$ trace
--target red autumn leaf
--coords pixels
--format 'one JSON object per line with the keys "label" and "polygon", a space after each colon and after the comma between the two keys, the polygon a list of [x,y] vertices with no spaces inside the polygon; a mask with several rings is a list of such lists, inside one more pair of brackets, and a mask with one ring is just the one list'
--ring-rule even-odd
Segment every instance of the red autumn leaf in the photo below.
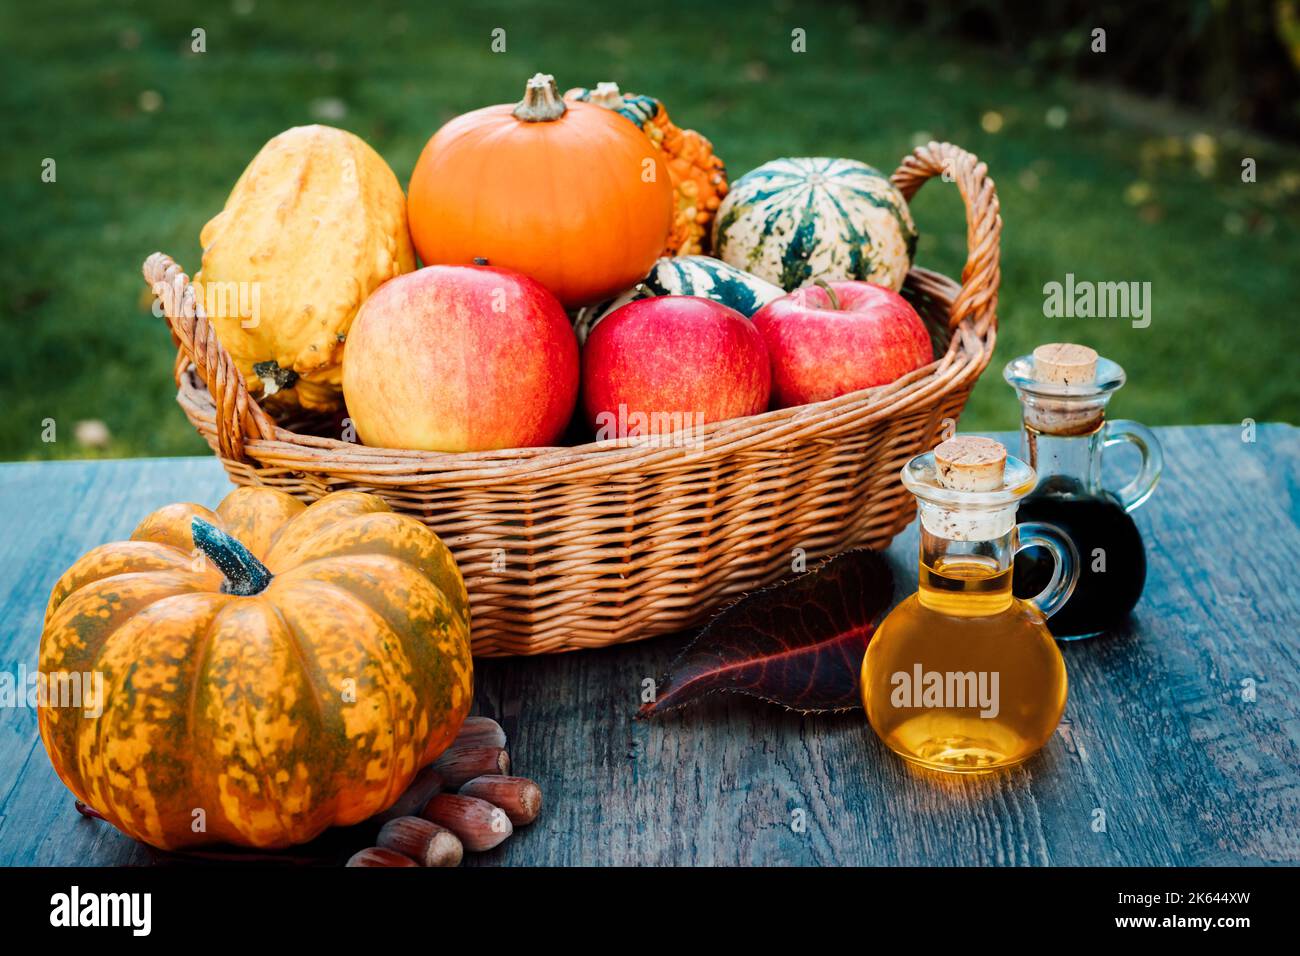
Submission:
{"label": "red autumn leaf", "polygon": [[671,664],[669,676],[660,683],[655,700],[642,706],[637,717],[651,717],[715,692],[744,693],[801,712],[835,711],[860,707],[859,672],[865,650],[882,612],[889,606],[893,592],[893,577],[887,562],[876,552],[860,548],[833,556],[801,575],[751,593],[717,614]]}

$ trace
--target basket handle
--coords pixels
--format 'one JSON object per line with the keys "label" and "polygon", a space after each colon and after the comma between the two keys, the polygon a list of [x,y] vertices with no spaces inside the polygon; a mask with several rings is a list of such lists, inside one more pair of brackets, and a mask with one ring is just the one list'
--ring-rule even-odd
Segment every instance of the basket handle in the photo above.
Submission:
{"label": "basket handle", "polygon": [[968,257],[962,272],[961,289],[953,301],[949,325],[954,330],[967,318],[972,319],[977,333],[983,336],[990,326],[996,330],[996,311],[1000,274],[1000,236],[1002,224],[994,181],[988,176],[987,167],[975,155],[952,144],[932,141],[905,157],[890,179],[909,202],[923,184],[935,176],[956,182],[966,208]]}
{"label": "basket handle", "polygon": [[244,378],[229,353],[220,342],[201,300],[181,266],[162,252],[156,252],[145,260],[143,267],[144,278],[160,303],[180,352],[176,368],[176,377],[179,385],[187,364],[192,363],[200,379],[209,390],[215,406],[215,422],[219,453],[223,458],[250,463],[245,447],[246,439],[274,439],[275,424],[249,393]]}

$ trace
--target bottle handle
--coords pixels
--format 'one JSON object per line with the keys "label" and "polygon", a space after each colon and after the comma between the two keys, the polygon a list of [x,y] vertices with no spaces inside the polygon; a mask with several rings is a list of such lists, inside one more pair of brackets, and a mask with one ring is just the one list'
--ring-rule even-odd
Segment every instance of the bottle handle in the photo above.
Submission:
{"label": "bottle handle", "polygon": [[1114,492],[1126,512],[1131,512],[1144,503],[1151,495],[1161,475],[1163,468],[1163,453],[1159,441],[1151,430],[1138,422],[1129,420],[1108,420],[1103,427],[1103,448],[1126,442],[1136,445],[1143,459],[1138,474],[1128,483]]}
{"label": "bottle handle", "polygon": [[1041,592],[1027,600],[1048,619],[1063,606],[1073,593],[1079,577],[1080,561],[1075,545],[1057,526],[1036,522],[1026,522],[1016,525],[1017,535],[1016,553],[1028,547],[1043,547],[1051,553],[1054,559],[1054,569],[1052,578]]}

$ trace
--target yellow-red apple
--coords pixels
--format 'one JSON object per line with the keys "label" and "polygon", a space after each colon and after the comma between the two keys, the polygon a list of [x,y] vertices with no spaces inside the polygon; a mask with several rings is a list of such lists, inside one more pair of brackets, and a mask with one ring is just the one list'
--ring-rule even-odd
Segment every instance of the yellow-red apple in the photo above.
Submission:
{"label": "yellow-red apple", "polygon": [[343,364],[343,390],[349,414],[362,441],[367,445],[453,452],[550,445],[558,441],[571,417],[578,392],[578,347],[572,327],[559,301],[536,280],[510,270],[489,267],[436,265],[389,280],[365,301],[348,333]]}

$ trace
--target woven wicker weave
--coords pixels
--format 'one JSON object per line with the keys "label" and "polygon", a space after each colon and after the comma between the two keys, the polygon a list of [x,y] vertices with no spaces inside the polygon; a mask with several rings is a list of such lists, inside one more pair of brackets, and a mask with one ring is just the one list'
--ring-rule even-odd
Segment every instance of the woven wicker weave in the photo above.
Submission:
{"label": "woven wicker weave", "polygon": [[257,403],[215,333],[180,266],[159,252],[145,261],[144,276],[156,292],[166,283],[163,303],[177,346],[178,401],[193,425],[214,448],[235,484],[272,486],[309,501],[341,488],[373,492],[432,527],[452,549],[465,577],[472,601],[474,653],[481,656],[523,655],[602,646],[690,627],[726,599],[788,574],[797,548],[809,559],[859,544],[881,548],[912,519],[913,504],[897,477],[903,462],[937,443],[945,419],[955,420],[994,351],[1001,223],[993,181],[976,157],[950,144],[929,143],[906,158],[891,178],[908,199],[932,176],[956,182],[966,206],[968,256],[960,285],[936,273],[913,267],[903,288],[932,331],[939,360],[889,385],[814,404],[705,426],[684,446],[636,439],[563,447],[451,454],[383,449],[295,432],[290,421],[275,422]]}

